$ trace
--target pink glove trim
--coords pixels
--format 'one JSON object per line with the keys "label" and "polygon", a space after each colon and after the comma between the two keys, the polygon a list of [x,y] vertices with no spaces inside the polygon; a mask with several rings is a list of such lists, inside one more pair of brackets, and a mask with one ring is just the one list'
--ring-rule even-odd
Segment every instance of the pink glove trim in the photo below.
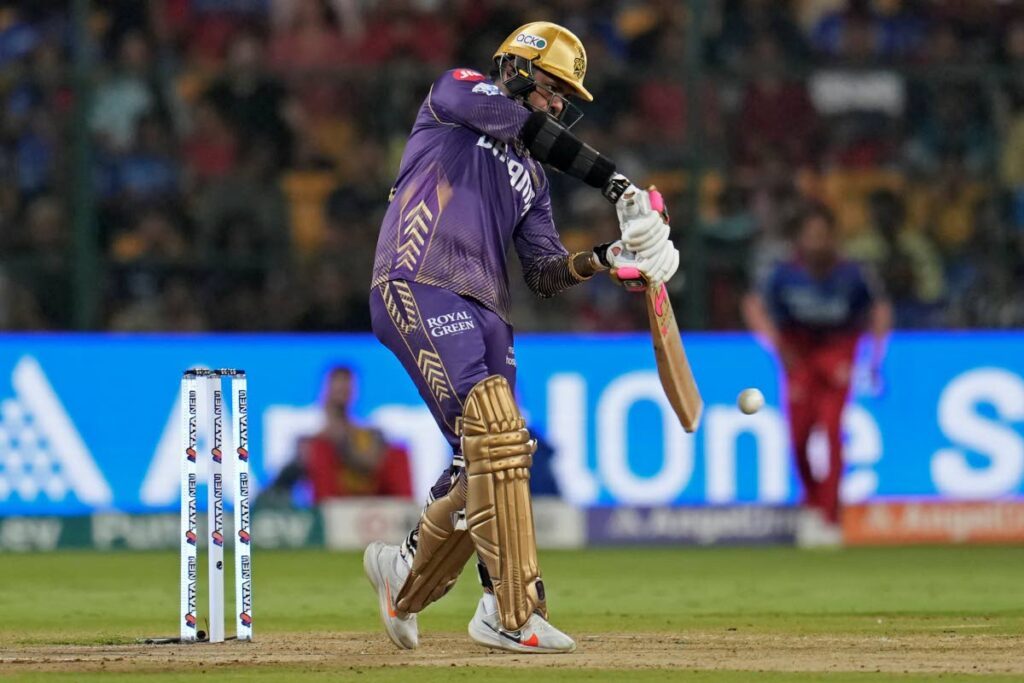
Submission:
{"label": "pink glove trim", "polygon": [[641,279],[642,275],[638,268],[632,267],[621,267],[616,269],[616,275],[621,280],[628,280]]}

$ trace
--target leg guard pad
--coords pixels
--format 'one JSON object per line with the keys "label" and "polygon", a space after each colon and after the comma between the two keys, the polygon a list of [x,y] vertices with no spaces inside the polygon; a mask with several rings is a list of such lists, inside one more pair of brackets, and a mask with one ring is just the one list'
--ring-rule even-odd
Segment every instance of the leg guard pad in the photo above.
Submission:
{"label": "leg guard pad", "polygon": [[468,483],[466,515],[470,534],[491,578],[503,627],[511,631],[519,630],[536,610],[546,617],[546,608],[537,559],[535,535],[529,486],[529,470],[537,444],[531,439],[508,382],[503,376],[495,375],[482,380],[468,393],[461,422],[462,450],[467,463]]}
{"label": "leg guard pad", "polygon": [[474,551],[473,544],[467,530],[456,528],[455,520],[458,512],[462,511],[466,501],[466,478],[464,472],[456,481],[449,492],[426,507],[420,520],[418,545],[410,573],[395,601],[396,609],[405,614],[418,613],[428,605],[446,594],[454,584]]}

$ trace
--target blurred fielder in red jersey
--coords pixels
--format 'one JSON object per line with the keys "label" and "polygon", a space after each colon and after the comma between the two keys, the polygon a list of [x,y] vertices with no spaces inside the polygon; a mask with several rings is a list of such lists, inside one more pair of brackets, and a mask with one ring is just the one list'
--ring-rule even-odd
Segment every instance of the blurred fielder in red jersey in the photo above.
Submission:
{"label": "blurred fielder in red jersey", "polygon": [[[860,336],[867,328],[873,336],[871,376],[877,382],[892,318],[891,308],[875,277],[861,265],[841,259],[834,215],[822,205],[811,205],[802,210],[793,221],[794,248],[791,258],[774,266],[757,291],[747,296],[743,311],[748,324],[778,355],[784,370],[788,420],[797,467],[805,492],[804,502],[807,510],[798,527],[798,541],[803,545],[837,545],[841,543],[840,514],[840,481],[843,468],[841,418],[849,393],[855,353]],[[808,444],[815,425],[825,429],[828,445],[828,474],[817,480],[808,458]]]}
{"label": "blurred fielder in red jersey", "polygon": [[380,431],[355,419],[350,412],[355,398],[357,378],[349,366],[335,366],[326,373],[323,394],[323,425],[320,430],[299,440],[296,455],[277,475],[272,483],[260,494],[260,505],[292,505],[295,486],[302,481],[308,482],[314,506],[334,498],[357,496],[377,496],[412,497],[411,473],[408,454],[403,447],[388,442]]}
{"label": "blurred fielder in red jersey", "polygon": [[315,504],[331,498],[354,496],[387,496],[412,497],[411,477],[408,456],[404,449],[394,444],[389,444],[379,430],[358,423],[350,414],[355,392],[355,378],[351,367],[339,366],[328,371],[324,394],[325,424],[319,432],[301,441],[299,447],[301,458],[311,485]]}

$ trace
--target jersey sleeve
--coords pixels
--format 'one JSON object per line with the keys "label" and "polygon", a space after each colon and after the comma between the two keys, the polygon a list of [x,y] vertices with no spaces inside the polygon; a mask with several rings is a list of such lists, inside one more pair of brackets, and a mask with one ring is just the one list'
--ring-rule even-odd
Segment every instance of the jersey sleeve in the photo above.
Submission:
{"label": "jersey sleeve", "polygon": [[860,262],[857,266],[860,272],[861,286],[863,291],[862,295],[868,304],[872,304],[887,298],[883,282],[876,269],[869,265]]}
{"label": "jersey sleeve", "polygon": [[882,281],[875,269],[868,265],[861,263],[857,263],[852,266],[856,269],[857,277],[857,285],[852,296],[851,307],[851,314],[857,322],[862,321],[868,310],[871,306],[887,298]]}
{"label": "jersey sleeve", "polygon": [[781,289],[783,265],[777,262],[769,270],[760,283],[759,292],[764,302],[765,308],[770,317],[778,324],[784,320],[785,313],[780,293]]}
{"label": "jersey sleeve", "polygon": [[427,97],[427,104],[435,119],[442,124],[464,126],[506,143],[516,140],[531,113],[526,107],[508,97],[484,75],[471,69],[455,69],[445,73],[434,82]]}
{"label": "jersey sleeve", "polygon": [[538,295],[545,298],[550,297],[586,279],[575,275],[570,267],[570,255],[561,242],[554,224],[548,190],[546,185],[538,194],[538,199],[520,222],[513,234],[514,245],[521,263],[525,281],[531,290]]}

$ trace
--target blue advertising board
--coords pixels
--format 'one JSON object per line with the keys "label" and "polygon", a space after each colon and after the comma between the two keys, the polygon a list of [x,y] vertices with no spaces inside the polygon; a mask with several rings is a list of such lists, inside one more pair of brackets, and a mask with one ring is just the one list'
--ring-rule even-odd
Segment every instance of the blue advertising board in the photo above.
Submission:
{"label": "blue advertising board", "polygon": [[[0,514],[67,514],[106,510],[139,511],[175,509],[178,498],[178,382],[185,367],[238,367],[248,370],[250,440],[254,475],[264,484],[294,455],[296,439],[319,428],[322,418],[318,403],[325,371],[337,363],[351,366],[359,374],[355,414],[406,445],[412,456],[415,489],[423,493],[450,457],[447,446],[398,362],[369,335],[47,335],[0,336]],[[517,341],[518,393],[531,423],[554,447],[553,472],[565,498],[584,505],[620,505],[787,503],[799,500],[799,486],[792,467],[777,367],[772,357],[746,334],[687,334],[687,349],[706,402],[704,420],[696,435],[684,435],[662,394],[648,336],[638,335],[524,335]],[[993,498],[1024,495],[1024,333],[896,334],[890,344],[881,392],[857,390],[845,416],[847,471],[842,495],[849,501],[900,497]],[[760,387],[768,404],[756,415],[742,415],[735,406],[736,395],[745,387]]]}

